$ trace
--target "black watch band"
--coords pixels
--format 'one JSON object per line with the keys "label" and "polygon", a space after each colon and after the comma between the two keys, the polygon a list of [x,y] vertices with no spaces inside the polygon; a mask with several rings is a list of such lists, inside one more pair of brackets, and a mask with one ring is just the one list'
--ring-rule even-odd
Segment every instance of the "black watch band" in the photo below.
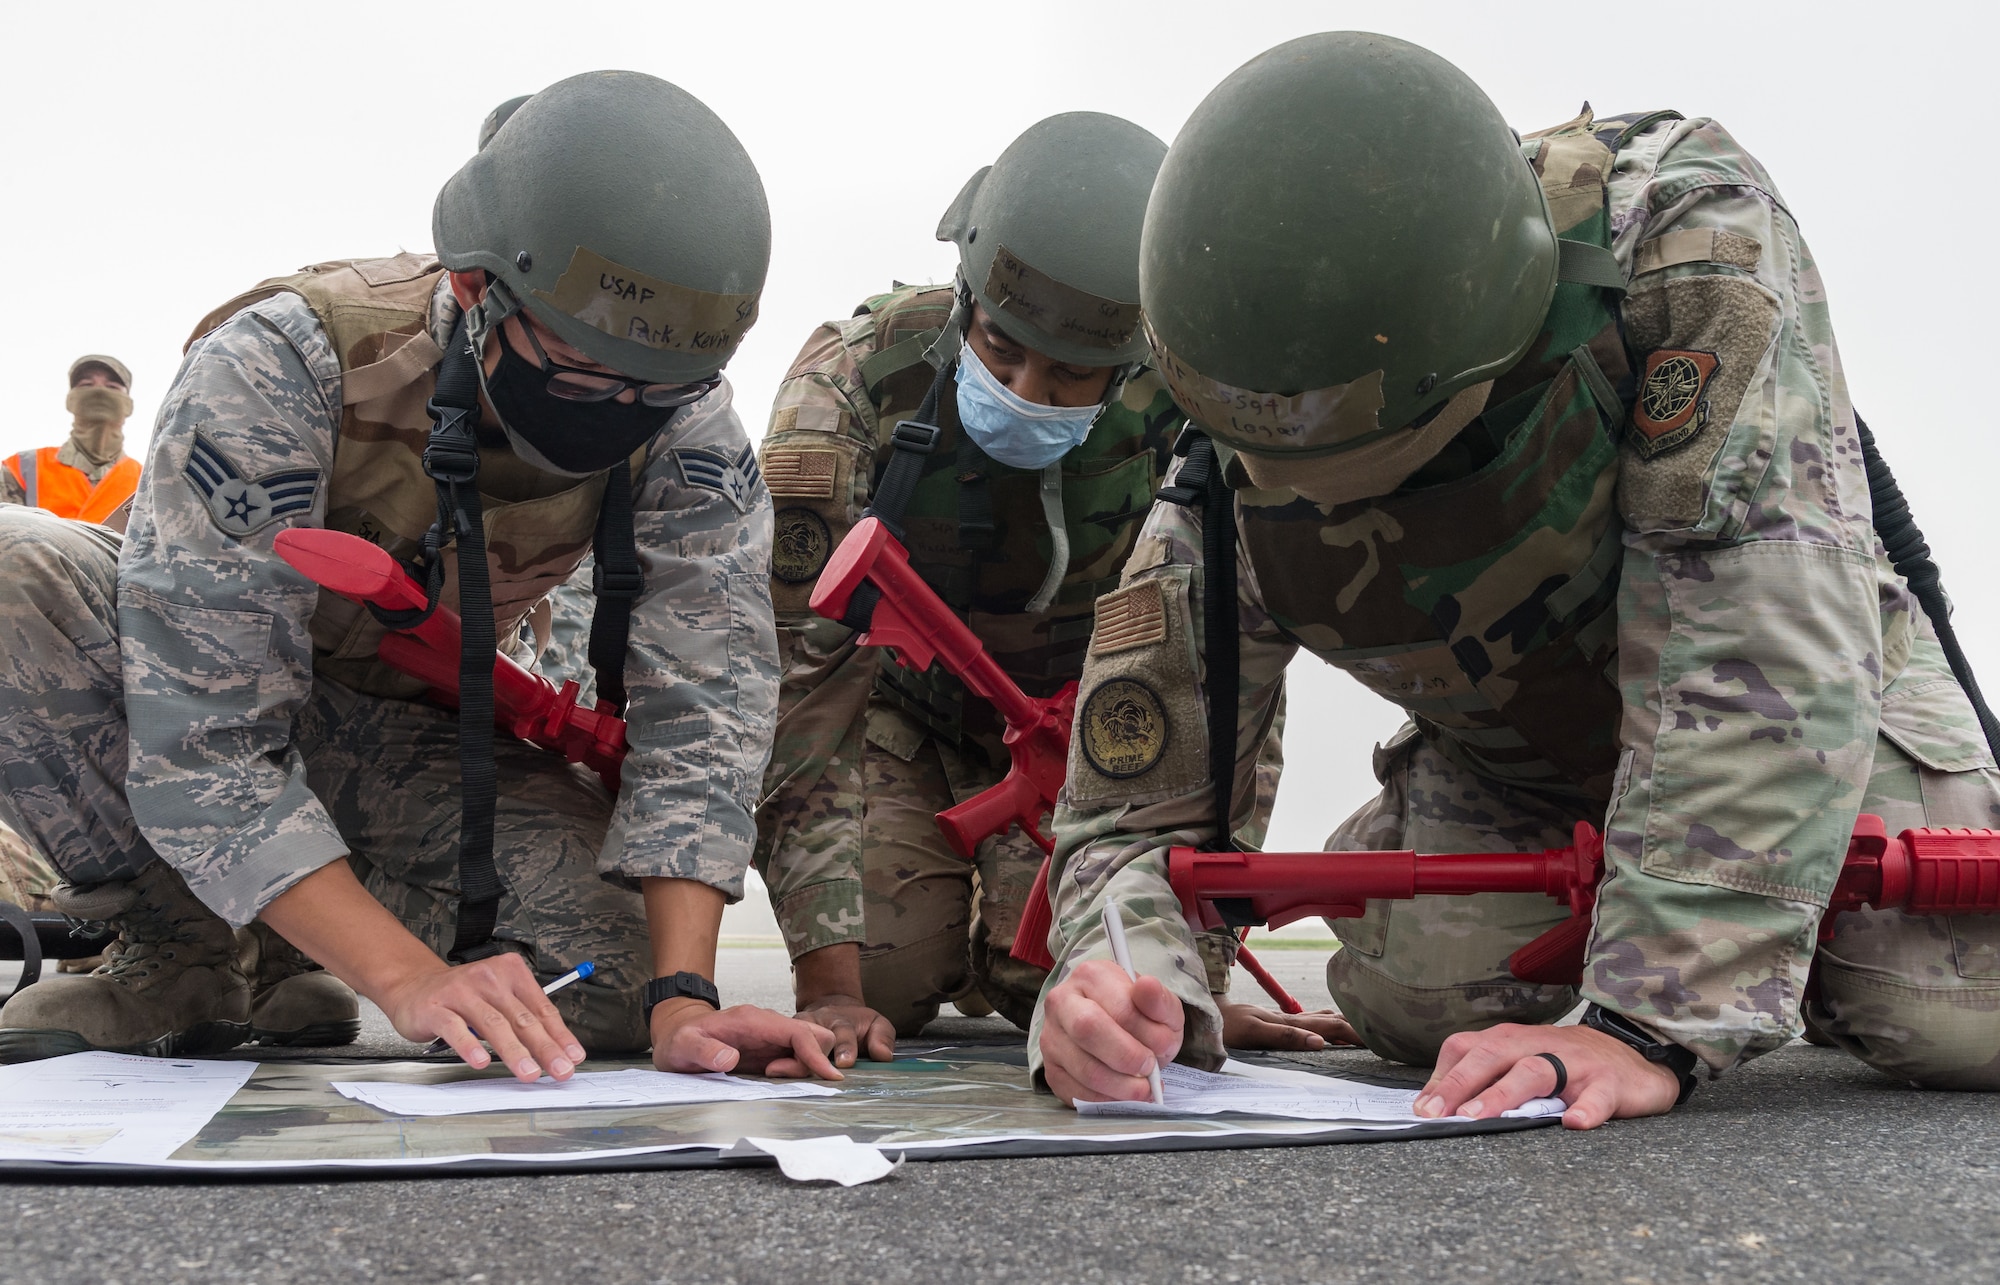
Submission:
{"label": "black watch band", "polygon": [[649,1025],[652,1012],[657,1005],[667,1000],[683,996],[698,999],[719,1010],[719,993],[714,983],[699,973],[683,971],[664,977],[655,978],[648,982],[644,994],[643,1020]]}
{"label": "black watch band", "polygon": [[1617,1039],[1631,1047],[1649,1061],[1663,1066],[1675,1074],[1681,1084],[1675,1106],[1685,1103],[1694,1091],[1697,1083],[1695,1075],[1698,1059],[1693,1052],[1679,1045],[1661,1042],[1654,1036],[1621,1015],[1593,1003],[1586,1008],[1581,1024]]}

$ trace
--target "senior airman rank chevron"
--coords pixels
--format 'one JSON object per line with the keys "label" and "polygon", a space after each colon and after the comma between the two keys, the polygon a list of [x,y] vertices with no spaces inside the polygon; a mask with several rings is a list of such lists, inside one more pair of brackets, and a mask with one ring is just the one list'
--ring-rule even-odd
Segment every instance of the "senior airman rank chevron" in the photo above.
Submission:
{"label": "senior airman rank chevron", "polygon": [[726,497],[741,513],[750,507],[761,484],[761,477],[753,449],[746,445],[732,457],[723,448],[699,447],[674,449],[672,453],[686,485],[715,491]]}
{"label": "senior airman rank chevron", "polygon": [[210,518],[221,531],[233,537],[247,536],[285,517],[310,511],[323,477],[319,468],[282,470],[246,480],[239,468],[214,444],[197,432],[182,474],[205,499]]}

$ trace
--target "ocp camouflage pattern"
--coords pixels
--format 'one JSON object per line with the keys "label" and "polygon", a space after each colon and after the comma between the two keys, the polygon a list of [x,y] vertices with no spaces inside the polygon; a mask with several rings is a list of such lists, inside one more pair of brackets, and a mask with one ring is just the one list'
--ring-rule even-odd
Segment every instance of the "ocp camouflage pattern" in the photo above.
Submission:
{"label": "ocp camouflage pattern", "polygon": [[[776,504],[777,547],[772,581],[785,667],[776,744],[760,813],[758,859],[793,954],[864,937],[863,819],[868,797],[861,775],[864,738],[909,763],[932,737],[961,765],[953,787],[962,798],[1000,780],[1009,765],[997,714],[936,668],[926,676],[901,672],[875,649],[854,647],[846,629],[813,616],[806,602],[825,560],[867,508],[897,425],[917,411],[937,372],[921,355],[949,319],[953,295],[948,287],[902,287],[867,301],[850,320],[824,324],[809,338],[778,393],[759,459]],[[1003,668],[1031,695],[1049,695],[1079,674],[1093,601],[1115,584],[1182,420],[1155,374],[1136,375],[1064,463],[1063,507],[1070,548],[1068,572],[1050,610],[1034,616],[1022,610],[1049,568],[1052,544],[1036,488],[1039,474],[981,459],[978,484],[990,487],[997,531],[992,549],[968,550],[958,531],[962,433],[951,383],[943,385],[935,418],[943,431],[905,517],[913,566],[958,610]],[[1024,846],[1010,861],[1038,866],[1039,854]],[[934,812],[956,801],[941,794],[924,802]],[[928,840],[945,852],[932,824]]]}
{"label": "ocp camouflage pattern", "polygon": [[[1890,795],[1871,787],[1871,767],[1901,760],[1924,779],[1922,815],[1933,825],[1994,825],[1994,767],[1970,708],[1874,532],[1858,442],[1817,268],[1767,173],[1713,120],[1580,119],[1524,141],[1562,235],[1608,245],[1632,281],[1619,313],[1627,352],[1581,321],[1575,287],[1560,291],[1542,342],[1497,382],[1482,423],[1412,481],[1414,488],[1382,501],[1322,511],[1291,493],[1238,489],[1241,656],[1238,788],[1283,667],[1301,646],[1333,661],[1412,713],[1426,786],[1408,756],[1382,767],[1386,794],[1335,837],[1358,846],[1485,836],[1535,848],[1579,818],[1607,830],[1607,865],[1581,994],[1695,1050],[1717,1072],[1795,1036],[1818,925],[1858,810],[1908,812],[1909,782]],[[1096,924],[1106,896],[1125,905],[1135,962],[1177,991],[1191,1019],[1184,1059],[1214,1063],[1218,1020],[1164,866],[1167,846],[1209,837],[1205,753],[1112,787],[1072,766],[1069,807],[1058,815],[1060,976],[1107,952]],[[1381,979],[1371,995],[1335,977],[1337,994],[1382,1051],[1422,1061],[1451,1026],[1548,1019],[1552,997],[1506,995],[1505,951],[1536,934],[1535,916],[1494,898],[1425,898],[1338,923],[1353,960]],[[1828,983],[1821,1000],[1849,1048],[1903,1074],[2000,1084],[2000,971],[1989,966],[2000,925],[1900,917],[1874,958],[1896,990],[1865,1013],[1852,985]],[[1202,587],[1199,515],[1157,506],[1125,580],[1157,579],[1197,635]],[[1200,739],[1199,659],[1165,646],[1091,660],[1082,687],[1136,673],[1194,696],[1185,735]],[[1628,414],[1659,354],[1704,353],[1699,384]],[[1415,526],[1397,508],[1457,496],[1458,555],[1436,511]],[[1315,594],[1301,588],[1338,553],[1352,559]],[[1578,416],[1618,450],[1565,433]],[[1481,505],[1481,485],[1506,474],[1516,486]]]}

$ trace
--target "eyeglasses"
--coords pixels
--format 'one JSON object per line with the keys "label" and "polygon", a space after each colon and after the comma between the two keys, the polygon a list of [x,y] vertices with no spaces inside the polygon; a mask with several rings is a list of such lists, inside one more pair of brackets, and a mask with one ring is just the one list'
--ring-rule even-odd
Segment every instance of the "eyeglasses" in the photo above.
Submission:
{"label": "eyeglasses", "polygon": [[595,403],[614,399],[627,390],[634,392],[640,404],[657,409],[672,409],[692,404],[720,386],[720,375],[687,384],[653,383],[604,373],[584,371],[554,363],[536,337],[533,326],[522,317],[519,324],[539,359],[539,370],[548,377],[546,390],[551,396],[574,402]]}

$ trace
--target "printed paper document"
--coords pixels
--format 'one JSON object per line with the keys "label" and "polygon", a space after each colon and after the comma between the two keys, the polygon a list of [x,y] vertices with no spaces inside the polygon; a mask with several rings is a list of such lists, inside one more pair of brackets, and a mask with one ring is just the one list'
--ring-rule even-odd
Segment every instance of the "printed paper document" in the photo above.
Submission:
{"label": "printed paper document", "polygon": [[160,1163],[195,1136],[228,1102],[256,1069],[255,1062],[160,1059],[93,1051],[0,1067],[0,1158],[131,1164]]}
{"label": "printed paper document", "polygon": [[507,1111],[675,1105],[710,1102],[817,1097],[839,1094],[837,1088],[813,1083],[750,1080],[719,1073],[686,1074],[630,1069],[613,1072],[583,1073],[561,1083],[546,1077],[530,1084],[510,1078],[483,1078],[440,1084],[412,1084],[389,1081],[337,1081],[331,1086],[345,1096],[396,1116],[445,1116]]}
{"label": "printed paper document", "polygon": [[[1292,1072],[1228,1062],[1221,1073],[1206,1072],[1176,1063],[1162,1068],[1165,1105],[1148,1102],[1077,1102],[1077,1110],[1084,1115],[1150,1116],[1240,1114],[1303,1120],[1347,1120],[1413,1127],[1432,1122],[1411,1111],[1418,1090],[1389,1088],[1304,1072]],[[1530,1117],[1560,1114],[1564,1104],[1558,1099],[1540,1099],[1505,1114],[1509,1116]]]}

